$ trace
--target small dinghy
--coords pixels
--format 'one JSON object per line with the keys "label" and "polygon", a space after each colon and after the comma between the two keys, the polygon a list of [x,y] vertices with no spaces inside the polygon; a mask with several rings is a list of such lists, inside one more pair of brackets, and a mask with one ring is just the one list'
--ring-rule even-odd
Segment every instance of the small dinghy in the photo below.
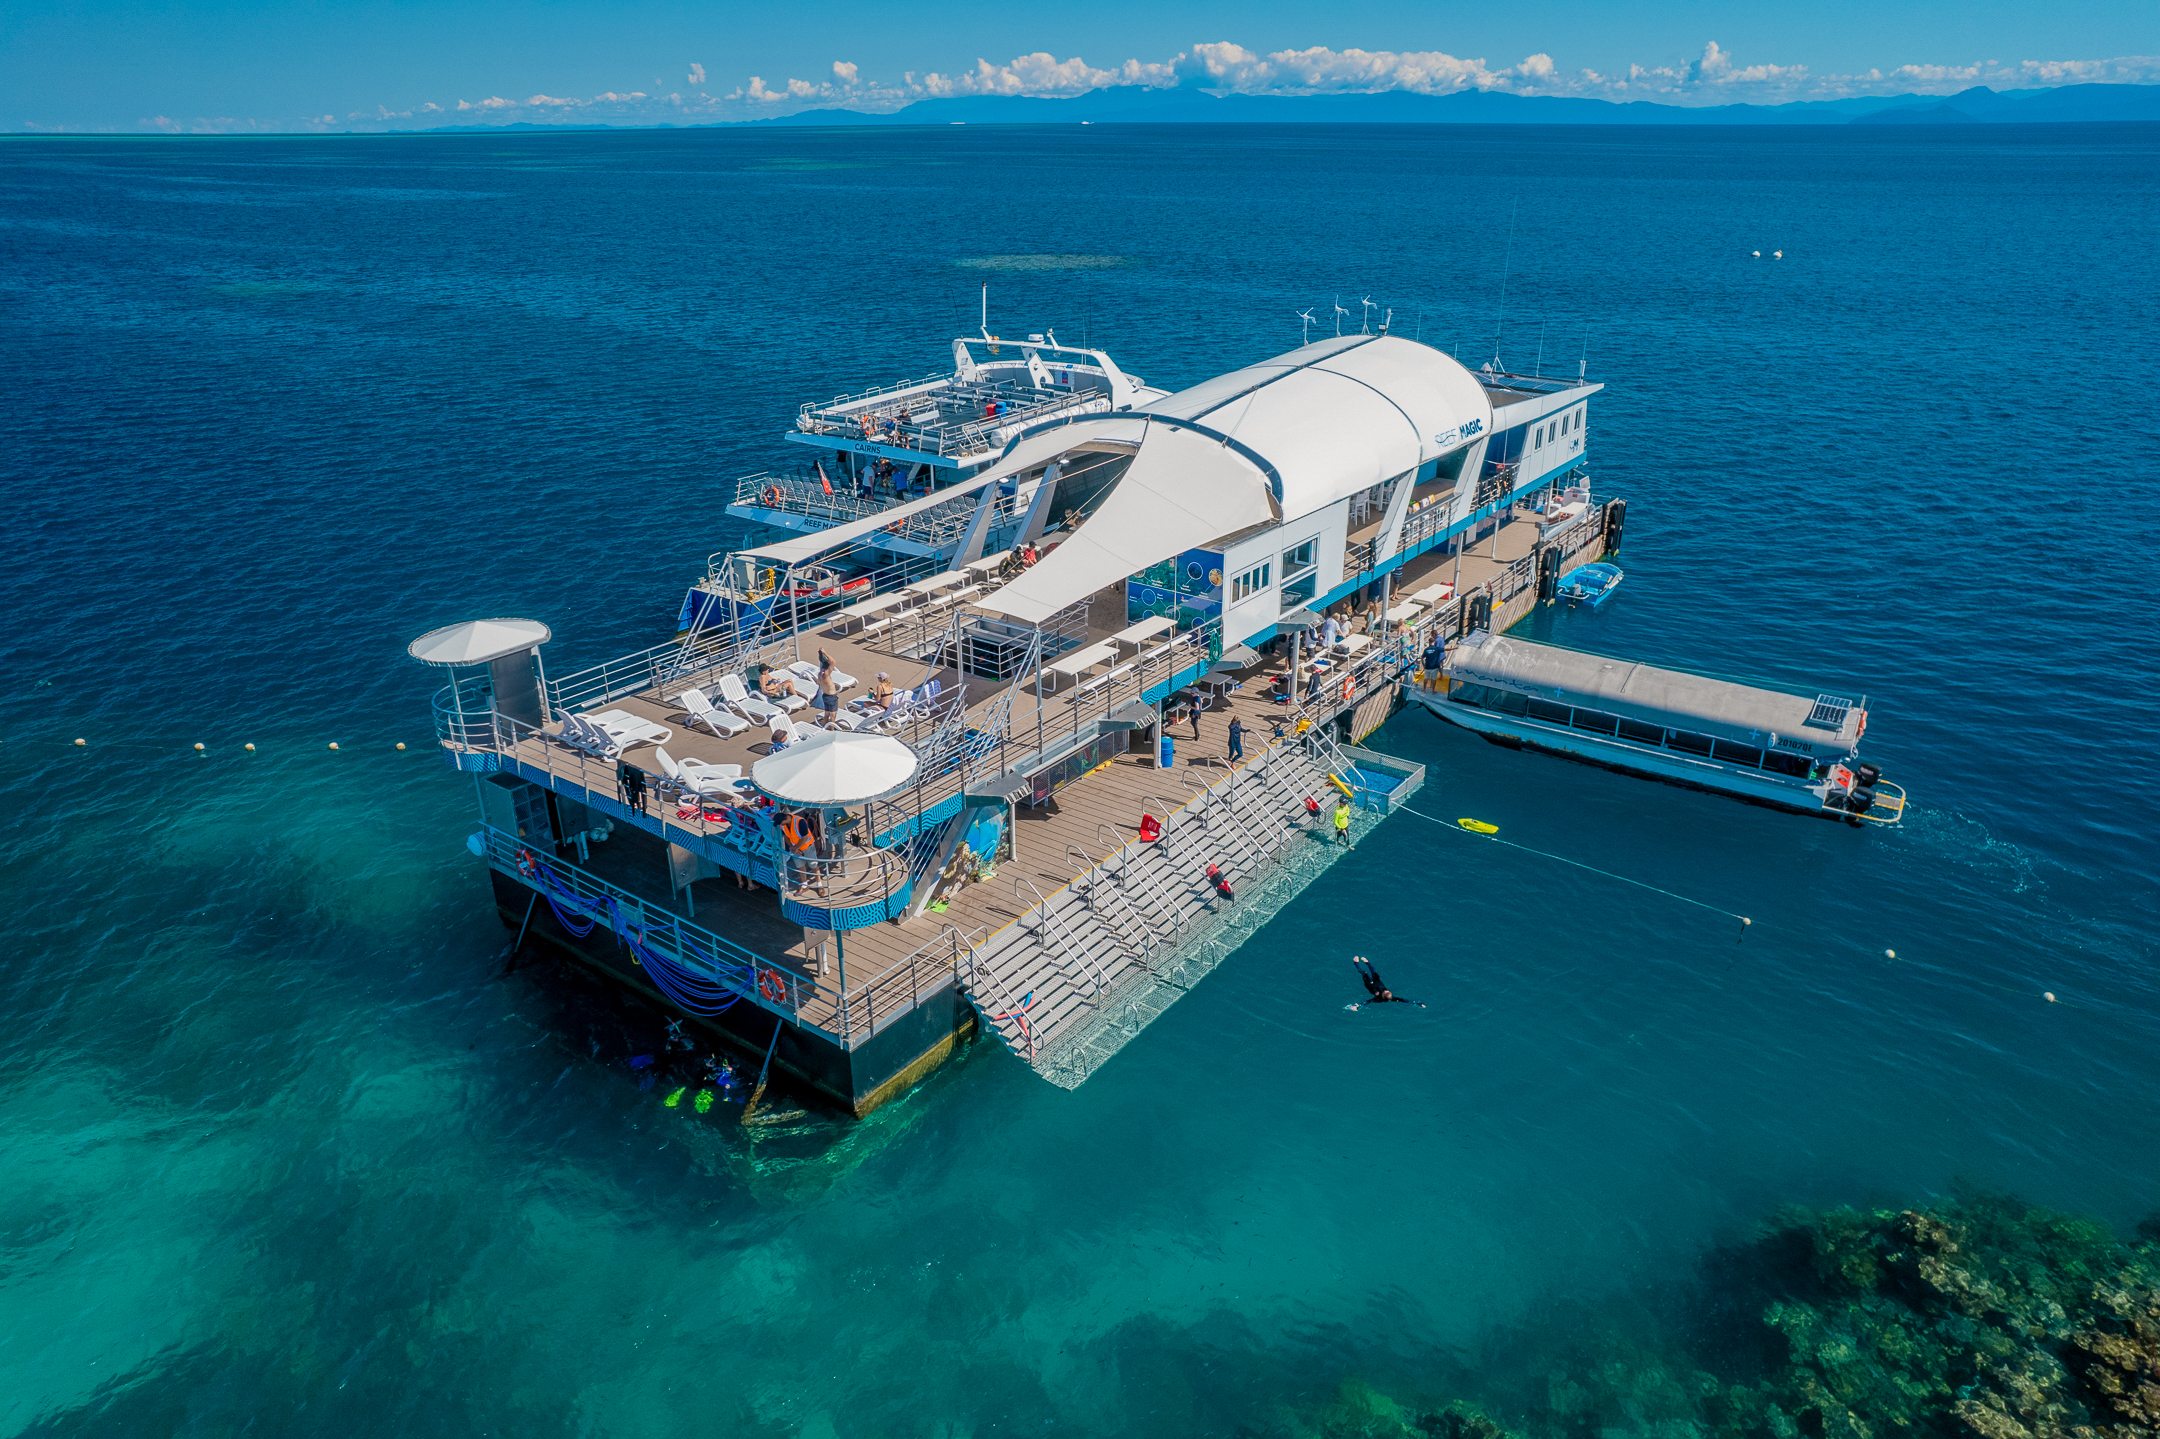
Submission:
{"label": "small dinghy", "polygon": [[1572,604],[1583,604],[1595,609],[1609,599],[1625,576],[1617,566],[1602,562],[1593,562],[1579,567],[1562,576],[1557,587],[1557,594]]}

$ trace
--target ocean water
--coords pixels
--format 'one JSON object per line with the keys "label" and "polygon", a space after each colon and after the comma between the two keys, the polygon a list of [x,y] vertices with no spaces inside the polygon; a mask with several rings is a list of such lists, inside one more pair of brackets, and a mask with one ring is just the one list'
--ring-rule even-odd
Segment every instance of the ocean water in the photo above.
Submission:
{"label": "ocean water", "polygon": [[[1412,1396],[1521,1389],[1540,1362],[1494,1337],[1563,1301],[1628,1307],[1779,1206],[2001,1189],[2126,1225],[2160,1208],[2160,913],[2152,504],[2160,457],[2160,130],[1141,129],[1137,127],[0,143],[0,894],[0,1431],[10,1434],[1191,1435],[1290,1430],[1349,1379]],[[740,534],[720,512],[736,474],[785,458],[778,436],[802,400],[937,368],[989,285],[993,324],[1101,344],[1150,381],[1176,386],[1292,346],[1300,307],[1391,305],[1396,328],[1483,358],[1606,380],[1589,440],[1598,484],[1630,499],[1623,592],[1603,613],[1539,618],[1562,641],[1665,662],[1866,691],[1872,753],[1915,797],[1903,831],[1864,834],[1485,745],[1406,713],[1376,743],[1431,767],[1421,806],[1753,918],[1748,934],[1707,911],[1406,817],[1387,823],[1079,1092],[1056,1091],[986,1045],[862,1125],[786,1113],[758,1129],[662,1107],[622,1061],[654,1041],[654,1018],[546,965],[503,975],[506,939],[463,842],[470,791],[426,751],[429,678],[401,650],[423,628],[485,613],[547,619],[558,668],[664,638],[688,580]],[[1346,1014],[1356,950],[1429,1010]]]}

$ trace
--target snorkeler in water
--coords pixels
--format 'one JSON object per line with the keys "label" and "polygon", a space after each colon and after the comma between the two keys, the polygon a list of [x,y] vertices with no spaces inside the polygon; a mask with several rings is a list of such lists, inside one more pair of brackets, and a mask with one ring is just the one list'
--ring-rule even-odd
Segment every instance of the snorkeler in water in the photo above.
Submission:
{"label": "snorkeler in water", "polygon": [[[1395,995],[1386,985],[1371,962],[1365,956],[1354,956],[1352,962],[1367,990],[1369,997],[1365,1004],[1403,1003],[1425,1008],[1424,1003]],[[1344,1007],[1353,1011],[1363,1007],[1358,1002]]]}

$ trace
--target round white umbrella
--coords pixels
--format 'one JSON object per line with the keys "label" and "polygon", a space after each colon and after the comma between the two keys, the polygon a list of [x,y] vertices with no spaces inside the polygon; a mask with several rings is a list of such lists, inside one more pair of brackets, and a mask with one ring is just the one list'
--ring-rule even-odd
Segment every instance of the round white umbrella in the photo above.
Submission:
{"label": "round white umbrella", "polygon": [[892,737],[860,732],[836,731],[816,733],[778,753],[755,761],[749,777],[762,790],[783,803],[840,809],[881,798],[906,786],[916,773],[917,757],[907,745]]}

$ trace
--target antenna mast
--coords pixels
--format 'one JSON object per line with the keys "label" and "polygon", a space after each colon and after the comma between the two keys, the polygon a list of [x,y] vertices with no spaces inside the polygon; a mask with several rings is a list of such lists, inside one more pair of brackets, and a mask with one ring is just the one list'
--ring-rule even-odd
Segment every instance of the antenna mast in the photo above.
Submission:
{"label": "antenna mast", "polygon": [[1511,276],[1512,242],[1519,205],[1519,191],[1511,203],[1510,225],[1504,255],[1503,280],[1500,294],[1499,311],[1496,327],[1494,352],[1492,364],[1495,369],[1500,368],[1500,356],[1501,338],[1504,328],[1505,309],[1509,280]]}
{"label": "antenna mast", "polygon": [[989,338],[989,333],[987,322],[987,282],[984,282],[981,289],[981,331],[985,338]]}

